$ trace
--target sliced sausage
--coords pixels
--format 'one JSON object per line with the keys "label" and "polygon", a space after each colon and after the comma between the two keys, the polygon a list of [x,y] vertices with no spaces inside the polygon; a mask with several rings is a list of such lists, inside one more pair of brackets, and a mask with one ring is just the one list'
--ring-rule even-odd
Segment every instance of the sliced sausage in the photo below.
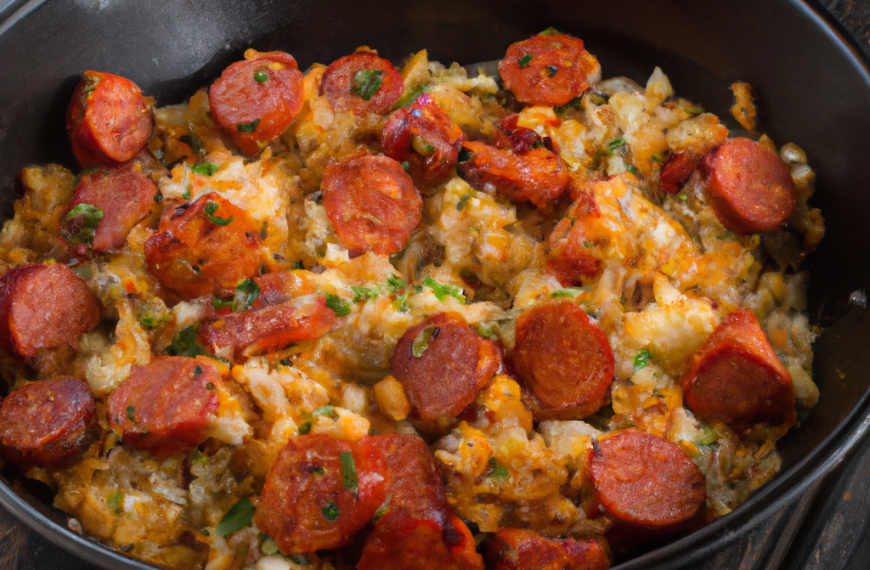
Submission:
{"label": "sliced sausage", "polygon": [[383,128],[382,141],[385,155],[400,162],[407,161],[412,178],[419,187],[426,187],[442,178],[451,172],[457,160],[463,137],[462,131],[449,117],[427,94],[423,94],[408,108],[401,108],[391,115]]}
{"label": "sliced sausage", "polygon": [[562,419],[581,419],[596,412],[603,404],[614,373],[614,358],[604,332],[590,321],[584,310],[571,300],[542,304],[525,312],[516,320],[516,340],[513,355],[513,365],[543,408],[536,413],[536,417],[552,417]]}
{"label": "sliced sausage", "polygon": [[257,308],[282,304],[301,294],[305,294],[312,291],[308,278],[310,274],[300,270],[292,270],[290,271],[276,271],[253,278],[254,282],[260,287],[260,292],[252,307]]}
{"label": "sliced sausage", "polygon": [[499,121],[496,126],[499,128],[495,131],[495,146],[502,149],[512,149],[518,154],[524,154],[535,148],[545,146],[543,139],[534,130],[518,126],[519,114],[512,114]]}
{"label": "sliced sausage", "polygon": [[325,170],[321,187],[324,209],[340,241],[354,256],[369,251],[383,255],[389,255],[402,249],[422,217],[422,199],[411,178],[395,160],[381,156],[359,155],[328,166]]}
{"label": "sliced sausage", "polygon": [[329,65],[323,73],[320,90],[320,94],[328,99],[334,109],[341,111],[351,110],[358,115],[369,113],[384,114],[392,107],[404,92],[404,83],[398,70],[388,61],[370,52],[360,52],[340,58]]}
{"label": "sliced sausage", "polygon": [[544,269],[555,276],[563,286],[581,285],[584,278],[590,279],[598,275],[601,267],[601,259],[597,256],[594,247],[605,244],[608,239],[602,225],[600,213],[592,195],[587,192],[579,192],[575,201],[569,209],[567,215],[554,228],[549,238],[549,255]]}
{"label": "sliced sausage", "polygon": [[490,380],[502,367],[501,352],[494,343],[480,336],[468,326],[459,313],[439,313],[406,330],[397,344],[390,359],[391,374],[400,381],[416,415],[423,421],[422,430],[436,432],[445,429],[454,418],[473,401]]}
{"label": "sliced sausage", "polygon": [[[378,449],[364,443],[367,438],[355,443],[342,441],[323,434],[310,434],[291,439],[284,448],[268,475],[254,520],[258,527],[274,539],[283,554],[305,553],[348,545],[354,534],[367,525],[388,496],[386,460]],[[344,467],[340,456],[349,453],[357,478],[356,488],[350,486],[354,482],[347,479],[347,458]]]}
{"label": "sliced sausage", "polygon": [[514,528],[504,528],[497,533],[491,541],[487,550],[487,561],[492,570],[605,570],[610,567],[612,560],[606,540],[602,537],[554,540],[543,537],[533,530]]}
{"label": "sliced sausage", "polygon": [[369,444],[382,452],[388,463],[389,501],[380,512],[372,533],[366,541],[357,570],[372,570],[386,568],[393,570],[432,569],[483,570],[483,559],[475,552],[473,539],[462,521],[453,515],[447,502],[443,482],[434,458],[420,437],[401,434],[384,434],[369,438]]}
{"label": "sliced sausage", "polygon": [[278,51],[260,53],[250,49],[245,52],[245,60],[234,63],[225,69],[209,90],[209,104],[216,123],[225,131],[244,154],[252,156],[261,151],[262,143],[276,139],[286,130],[301,110],[304,103],[303,77],[294,58],[286,53]]}
{"label": "sliced sausage", "polygon": [[230,294],[240,282],[256,274],[263,260],[260,232],[246,212],[216,193],[209,193],[190,205],[186,203],[165,206],[157,232],[146,241],[144,249],[148,270],[166,287],[187,298],[192,298],[213,293],[223,296]]}
{"label": "sliced sausage", "polygon": [[797,203],[796,187],[788,168],[776,154],[748,138],[739,137],[726,140],[706,153],[700,163],[700,168],[705,177],[708,196],[719,220],[725,228],[739,235],[773,231],[789,218]]}
{"label": "sliced sausage", "polygon": [[693,153],[687,151],[675,153],[666,161],[661,170],[660,177],[660,183],[662,191],[673,194],[679,193],[681,185],[686,182],[691,174],[695,169],[700,159]]}
{"label": "sliced sausage", "polygon": [[[91,248],[94,253],[103,253],[115,250],[123,246],[129,233],[138,222],[147,217],[155,203],[154,198],[157,192],[157,188],[153,181],[142,172],[141,164],[131,162],[119,168],[104,168],[82,177],[70,202],[64,212],[66,217],[77,205],[86,204],[96,207],[104,213],[93,231]],[[61,234],[73,254],[79,257],[86,257],[88,245],[87,240],[77,239],[81,235],[83,220],[81,216],[67,217],[61,226]]]}
{"label": "sliced sausage", "polygon": [[523,41],[512,44],[508,49],[504,59],[499,64],[499,72],[506,90],[511,91],[520,102],[533,105],[560,106],[568,104],[572,99],[581,95],[600,77],[601,68],[598,60],[585,49],[583,41],[568,35],[556,33],[537,35]]}
{"label": "sliced sausage", "polygon": [[619,522],[651,529],[664,529],[677,526],[693,518],[706,500],[705,478],[699,469],[678,445],[666,439],[636,429],[627,429],[609,433],[594,441],[586,456],[586,463],[597,498],[607,511]]}
{"label": "sliced sausage", "polygon": [[64,346],[76,347],[82,335],[91,330],[100,322],[101,306],[84,281],[65,265],[60,263],[51,265],[34,264],[15,268],[7,272],[0,281],[0,345],[8,355],[32,359],[41,349],[52,350]]}
{"label": "sliced sausage", "polygon": [[259,309],[230,314],[199,326],[198,338],[208,351],[234,362],[249,357],[277,351],[286,348],[291,342],[319,338],[335,328],[340,323],[334,311],[326,307],[325,298],[311,296]]}
{"label": "sliced sausage", "polygon": [[207,439],[209,431],[213,428],[219,403],[216,389],[223,381],[218,367],[209,359],[202,357],[195,358],[172,356],[162,356],[141,367],[136,367],[128,378],[110,394],[107,405],[107,418],[110,428],[121,433],[125,444],[149,451],[159,456],[166,456],[198,445]]}
{"label": "sliced sausage", "polygon": [[759,422],[766,422],[772,425],[795,424],[796,416],[792,378],[779,360],[753,313],[747,309],[730,313],[700,347],[690,361],[680,379],[687,405],[697,416],[709,422],[721,422],[738,431],[748,428]]}
{"label": "sliced sausage", "polygon": [[56,377],[51,379],[28,383],[11,391],[0,407],[0,454],[5,460],[18,466],[25,471],[35,466],[51,469],[62,467],[74,462],[96,440],[99,430],[96,420],[94,400],[87,382],[71,377]]}
{"label": "sliced sausage", "polygon": [[74,92],[67,114],[67,127],[73,151],[79,164],[84,168],[100,166],[114,166],[132,159],[145,145],[150,135],[152,123],[151,113],[138,86],[129,80],[116,75],[89,70],[85,72]]}
{"label": "sliced sausage", "polygon": [[530,202],[542,209],[560,196],[570,183],[570,176],[560,157],[543,147],[533,149],[521,156],[512,151],[500,149],[481,142],[473,141],[464,143],[463,148],[471,153],[471,158],[458,166],[465,179],[473,186],[479,190],[491,193],[499,192],[514,202]]}

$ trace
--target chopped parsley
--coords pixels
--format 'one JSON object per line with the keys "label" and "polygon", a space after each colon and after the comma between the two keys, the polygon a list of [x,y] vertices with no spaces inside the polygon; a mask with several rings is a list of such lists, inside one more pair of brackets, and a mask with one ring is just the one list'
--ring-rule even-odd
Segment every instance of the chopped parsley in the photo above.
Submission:
{"label": "chopped parsley", "polygon": [[390,508],[391,502],[391,495],[388,496],[384,503],[378,508],[373,517],[373,521],[376,522],[388,512]]}
{"label": "chopped parsley", "polygon": [[201,344],[198,343],[196,339],[197,334],[198,324],[193,324],[185,327],[174,334],[171,344],[165,349],[166,355],[194,357],[200,355],[210,356]]}
{"label": "chopped parsley", "polygon": [[225,226],[229,224],[234,220],[233,216],[226,218],[218,217],[213,215],[218,211],[220,206],[215,202],[208,202],[204,208],[204,212],[209,221],[219,226]]}
{"label": "chopped parsley", "polygon": [[518,59],[518,64],[520,68],[526,68],[532,59],[534,57],[530,54],[525,54],[522,58]]}
{"label": "chopped parsley", "polygon": [[574,294],[570,291],[566,289],[563,289],[550,292],[550,298],[573,298]]}
{"label": "chopped parsley", "polygon": [[123,508],[122,504],[123,498],[123,494],[115,492],[110,495],[107,500],[107,506],[114,514],[119,515],[123,512]]}
{"label": "chopped parsley", "polygon": [[383,84],[383,70],[379,69],[363,69],[354,74],[352,82],[353,83],[352,90],[355,94],[368,101],[373,97]]}
{"label": "chopped parsley", "polygon": [[651,353],[646,349],[642,349],[635,355],[634,360],[633,367],[634,373],[642,369],[647,366],[652,357]]}
{"label": "chopped parsley", "polygon": [[88,244],[92,244],[94,237],[95,230],[104,216],[103,210],[90,204],[84,203],[80,203],[73,208],[63,217],[62,222],[72,222],[70,225],[74,231],[70,231],[70,227],[66,225],[62,228],[61,232],[64,239],[72,245],[81,243]]}
{"label": "chopped parsley", "polygon": [[265,82],[269,79],[268,74],[263,71],[259,70],[254,72],[253,76],[256,82],[260,83],[264,83]]}
{"label": "chopped parsley", "polygon": [[416,153],[423,157],[428,157],[433,155],[436,150],[434,146],[423,138],[415,135],[411,137],[411,146]]}
{"label": "chopped parsley", "polygon": [[159,204],[163,201],[164,197],[162,192],[158,187],[158,189],[154,196],[153,197],[154,202]]}
{"label": "chopped parsley", "polygon": [[362,301],[376,299],[380,294],[380,287],[374,288],[368,288],[356,286],[351,286],[351,290],[354,292],[354,296],[351,302],[356,303]]}
{"label": "chopped parsley", "polygon": [[501,479],[505,479],[509,477],[509,471],[504,465],[500,465],[495,457],[490,457],[489,462],[490,467],[492,471],[489,476],[494,478]]}
{"label": "chopped parsley", "polygon": [[651,160],[659,164],[663,164],[664,162],[663,158],[658,154],[652,154],[651,156]]}
{"label": "chopped parsley", "polygon": [[430,343],[437,339],[440,329],[435,325],[430,323],[419,333],[413,342],[412,347],[412,353],[414,357],[419,358],[425,353]]}
{"label": "chopped parsley", "polygon": [[212,305],[215,310],[219,310],[232,307],[233,303],[233,298],[228,298],[224,299],[213,294],[212,297]]}
{"label": "chopped parsley", "polygon": [[260,286],[251,279],[246,279],[239,284],[236,288],[232,303],[232,312],[242,312],[250,308],[260,295]]}
{"label": "chopped parsley", "polygon": [[480,323],[476,328],[477,333],[481,336],[490,340],[494,341],[499,340],[497,336],[494,332],[491,326],[485,323]]}
{"label": "chopped parsley", "polygon": [[340,452],[340,459],[342,480],[345,488],[353,493],[358,499],[359,493],[359,481],[352,452],[348,451]]}
{"label": "chopped parsley", "polygon": [[179,141],[190,146],[193,151],[200,157],[204,157],[206,153],[201,139],[199,136],[193,133],[189,133],[179,137]]}
{"label": "chopped parsley", "polygon": [[318,408],[312,413],[312,417],[324,416],[332,418],[338,417],[335,412],[334,406],[330,405],[325,405]]}
{"label": "chopped parsley", "polygon": [[330,522],[334,522],[340,514],[339,510],[334,501],[330,501],[326,506],[321,509],[322,514],[324,518]]}
{"label": "chopped parsley", "polygon": [[199,377],[203,372],[203,370],[201,366],[197,365],[194,369],[194,377]]}
{"label": "chopped parsley", "polygon": [[195,448],[192,453],[191,458],[191,464],[199,464],[205,462],[206,458],[199,450]]}
{"label": "chopped parsley", "polygon": [[538,35],[543,36],[549,36],[556,35],[560,33],[558,30],[551,26],[552,27],[549,27],[545,30],[538,34]]}
{"label": "chopped parsley", "polygon": [[256,510],[251,501],[247,497],[243,499],[230,508],[218,524],[216,528],[218,535],[225,537],[249,525]]}
{"label": "chopped parsley", "polygon": [[390,293],[395,293],[400,290],[407,289],[408,285],[400,278],[390,274],[387,278],[387,286],[389,289]]}
{"label": "chopped parsley", "polygon": [[405,172],[409,172],[410,168],[409,162],[407,161],[403,161],[401,164],[402,167]]}
{"label": "chopped parsley", "polygon": [[580,108],[582,104],[582,97],[575,97],[565,105],[561,106],[554,107],[554,112],[559,116],[563,116],[568,111],[573,108]]}
{"label": "chopped parsley", "polygon": [[683,193],[679,193],[681,194],[678,194],[678,197],[681,201],[686,202],[688,199],[688,195]]}
{"label": "chopped parsley", "polygon": [[298,431],[299,435],[305,435],[309,434],[312,427],[312,422],[306,422],[299,426]]}
{"label": "chopped parsley", "polygon": [[429,287],[438,300],[443,301],[449,296],[450,296],[456,299],[462,304],[467,304],[467,300],[462,293],[460,288],[454,285],[445,284],[447,285],[440,284],[434,280],[431,276],[427,276],[422,285]]}
{"label": "chopped parsley", "polygon": [[547,71],[548,77],[552,78],[556,75],[558,71],[558,67],[554,65],[548,65],[547,67]]}
{"label": "chopped parsley", "polygon": [[249,133],[254,133],[257,129],[257,128],[261,121],[259,118],[249,123],[239,124],[235,125],[238,132]]}
{"label": "chopped parsley", "polygon": [[627,171],[634,175],[635,176],[642,179],[643,178],[642,176],[636,168],[636,167],[630,164],[626,163],[625,166]]}
{"label": "chopped parsley", "polygon": [[137,421],[134,416],[135,410],[135,406],[131,405],[126,408],[126,415],[128,420],[134,424],[138,424],[141,423]]}
{"label": "chopped parsley", "polygon": [[314,465],[310,470],[312,474],[324,475],[328,472],[327,471],[324,467],[319,465]]}
{"label": "chopped parsley", "polygon": [[400,294],[393,302],[392,304],[395,309],[401,312],[408,312],[409,308],[407,305],[407,300],[410,294],[410,290],[405,290],[404,293]]}
{"label": "chopped parsley", "polygon": [[209,162],[201,162],[190,168],[194,173],[209,177],[216,173],[219,169],[219,166]]}
{"label": "chopped parsley", "polygon": [[420,85],[402,95],[393,106],[390,110],[395,110],[402,107],[410,107],[422,94],[427,93],[432,90],[432,86],[428,84],[424,85]]}
{"label": "chopped parsley", "polygon": [[460,211],[464,210],[473,196],[470,192],[461,196],[456,206],[456,210]]}
{"label": "chopped parsley", "polygon": [[462,147],[458,153],[457,162],[461,164],[466,162],[470,160],[474,153],[466,148]]}
{"label": "chopped parsley", "polygon": [[344,300],[337,295],[326,292],[325,294],[326,302],[326,306],[334,312],[339,318],[350,314],[351,310],[350,305]]}

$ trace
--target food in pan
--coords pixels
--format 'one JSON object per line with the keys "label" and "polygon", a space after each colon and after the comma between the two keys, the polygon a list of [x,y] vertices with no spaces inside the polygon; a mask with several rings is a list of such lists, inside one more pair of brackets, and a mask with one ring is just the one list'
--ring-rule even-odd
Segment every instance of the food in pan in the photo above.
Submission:
{"label": "food in pan", "polygon": [[814,176],[800,147],[775,143],[757,129],[750,85],[735,83],[734,118],[720,118],[676,94],[658,67],[644,86],[622,77],[602,81],[600,64],[579,39],[550,29],[509,47],[496,76],[429,61],[425,49],[395,67],[368,47],[302,74],[291,54],[251,50],[183,104],[160,107],[129,80],[107,72],[85,71],[68,108],[67,127],[80,172],[54,164],[28,167],[18,177],[24,193],[0,235],[0,365],[10,388],[0,407],[0,456],[50,488],[73,529],[134,557],[167,568],[286,570],[300,568],[603,569],[653,540],[688,532],[734,509],[780,468],[775,444],[819,399],[811,377],[813,329],[804,311],[807,275],[799,266],[825,233],[821,214],[809,205]]}

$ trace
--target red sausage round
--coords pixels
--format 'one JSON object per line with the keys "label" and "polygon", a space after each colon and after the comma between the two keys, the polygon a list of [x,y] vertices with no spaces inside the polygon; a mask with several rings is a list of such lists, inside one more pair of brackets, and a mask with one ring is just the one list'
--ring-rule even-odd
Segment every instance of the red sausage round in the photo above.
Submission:
{"label": "red sausage round", "polygon": [[340,323],[334,311],[328,308],[323,297],[317,297],[312,299],[295,300],[259,309],[230,314],[211,322],[205,323],[199,328],[198,338],[208,351],[234,361],[258,355],[277,351],[287,347],[291,342],[319,338],[334,329]]}
{"label": "red sausage round", "polygon": [[294,58],[288,54],[279,51],[260,53],[249,49],[245,54],[246,60],[234,63],[225,69],[209,90],[209,104],[216,123],[225,131],[244,154],[252,156],[260,151],[262,143],[276,139],[286,130],[301,110],[304,103],[303,77]]}
{"label": "red sausage round", "polygon": [[145,145],[150,135],[152,123],[151,114],[139,87],[129,80],[116,75],[89,70],[85,72],[73,95],[67,114],[67,128],[74,154],[82,167],[87,168],[104,165],[114,166],[132,159]]}
{"label": "red sausage round", "polygon": [[422,217],[422,199],[411,178],[395,160],[382,156],[358,155],[330,165],[325,170],[321,187],[324,208],[340,241],[354,256],[369,251],[382,255],[389,255],[402,249]]}
{"label": "red sausage round", "polygon": [[586,462],[597,498],[610,514],[618,521],[651,529],[666,529],[687,521],[692,518],[706,501],[706,485],[704,475],[678,445],[666,439],[636,429],[627,429],[609,433],[594,441],[586,456]]}
{"label": "red sausage round", "polygon": [[495,146],[502,149],[512,149],[518,154],[524,154],[533,149],[545,145],[540,136],[534,130],[527,128],[518,126],[519,114],[512,114],[496,123],[498,128],[495,132]]}
{"label": "red sausage round", "polygon": [[327,97],[334,109],[341,111],[351,110],[358,115],[369,113],[383,114],[388,111],[404,92],[404,83],[398,70],[388,61],[370,52],[360,52],[340,58],[329,65],[323,73],[320,90],[320,94]]}
{"label": "red sausage round", "polygon": [[780,362],[753,313],[747,309],[730,313],[692,357],[680,379],[687,406],[699,417],[709,422],[722,422],[738,432],[760,422],[767,422],[773,425],[795,424],[796,416],[792,380],[790,375]]}
{"label": "red sausage round", "polygon": [[101,305],[83,280],[65,265],[60,263],[51,265],[34,264],[15,268],[7,272],[0,281],[0,345],[8,355],[26,358],[33,358],[40,349],[53,350],[65,345],[73,347],[77,346],[82,335],[91,330],[100,322]]}
{"label": "red sausage round", "polygon": [[77,459],[94,442],[99,431],[96,421],[94,400],[87,382],[71,377],[57,377],[51,379],[28,383],[11,391],[0,407],[0,454],[6,460],[25,470],[35,466],[52,469],[68,465]]}
{"label": "red sausage round", "polygon": [[487,550],[487,561],[492,570],[605,570],[609,568],[612,560],[607,542],[603,537],[594,537],[578,539],[570,538],[559,540],[548,539],[529,529],[505,528],[498,532],[491,541]]}
{"label": "red sausage round", "polygon": [[454,313],[438,313],[406,331],[397,343],[390,360],[392,375],[402,383],[406,395],[415,413],[423,422],[424,431],[440,431],[447,427],[447,423],[474,401],[478,394],[502,367],[501,352],[494,343],[481,337],[467,325],[461,315]]}
{"label": "red sausage round", "polygon": [[682,184],[686,182],[691,174],[695,169],[699,161],[699,157],[690,152],[680,152],[673,155],[666,161],[661,170],[660,175],[660,183],[662,191],[673,194],[678,193]]}
{"label": "red sausage round", "polygon": [[418,186],[425,187],[439,180],[452,171],[462,144],[463,134],[461,130],[438,105],[427,94],[423,94],[408,108],[401,108],[391,115],[383,128],[382,141],[385,155],[400,162],[407,161],[412,178]]}
{"label": "red sausage round", "polygon": [[545,269],[556,277],[563,286],[581,285],[584,278],[593,278],[600,272],[601,260],[592,252],[592,248],[607,239],[603,230],[600,213],[592,195],[586,192],[580,192],[577,199],[569,209],[567,215],[554,228],[549,238],[550,255],[545,265]]}
{"label": "red sausage round", "polygon": [[169,204],[165,207],[157,232],[146,241],[144,249],[148,270],[166,287],[187,298],[192,298],[213,293],[224,296],[232,293],[240,282],[256,274],[263,261],[260,233],[246,212],[216,193],[209,193],[193,203]]}
{"label": "red sausage round", "polygon": [[[305,553],[348,545],[355,533],[367,525],[387,497],[386,462],[380,451],[363,443],[367,438],[355,443],[345,442],[320,433],[295,437],[287,443],[267,477],[254,522],[262,531],[270,535],[284,554]],[[350,466],[357,475],[356,487],[349,485]],[[347,454],[343,462],[341,454]]]}
{"label": "red sausage round", "polygon": [[[153,181],[143,173],[139,164],[131,162],[117,169],[104,168],[82,177],[70,202],[65,210],[65,217],[79,204],[88,204],[101,210],[103,215],[93,232],[92,251],[96,253],[103,253],[115,250],[123,246],[129,233],[138,222],[147,217],[155,203],[154,198],[157,188]],[[73,216],[61,224],[61,234],[73,254],[79,257],[86,256],[88,243],[80,239],[83,216]]]}
{"label": "red sausage round", "polygon": [[566,34],[548,34],[544,33],[510,45],[504,58],[499,64],[499,73],[503,80],[505,89],[511,91],[520,102],[533,105],[556,106],[565,105],[586,91],[590,84],[600,73],[600,63],[584,47],[583,41]]}
{"label": "red sausage round", "polygon": [[154,359],[147,365],[135,368],[129,378],[110,394],[107,405],[107,418],[110,428],[122,433],[124,443],[163,456],[191,448],[206,440],[208,431],[213,427],[219,403],[216,388],[222,381],[221,373],[212,361],[203,357],[194,358],[171,356],[163,356]]}
{"label": "red sausage round", "polygon": [[567,187],[570,181],[570,176],[560,157],[543,147],[535,148],[521,155],[476,141],[464,142],[463,148],[471,153],[471,158],[460,164],[460,170],[467,181],[479,190],[491,193],[500,192],[514,202],[531,202],[541,209],[558,198]]}
{"label": "red sausage round", "polygon": [[614,366],[613,355],[604,332],[589,320],[584,310],[571,300],[542,304],[523,313],[516,321],[516,340],[513,356],[514,366],[542,407],[535,417],[552,417],[562,419],[580,419],[596,412],[603,404],[607,390],[613,380]]}
{"label": "red sausage round", "polygon": [[719,220],[725,228],[739,235],[773,231],[789,218],[797,203],[796,187],[787,167],[776,154],[748,138],[740,137],[729,139],[710,150],[701,160],[700,168],[706,179],[708,196]]}

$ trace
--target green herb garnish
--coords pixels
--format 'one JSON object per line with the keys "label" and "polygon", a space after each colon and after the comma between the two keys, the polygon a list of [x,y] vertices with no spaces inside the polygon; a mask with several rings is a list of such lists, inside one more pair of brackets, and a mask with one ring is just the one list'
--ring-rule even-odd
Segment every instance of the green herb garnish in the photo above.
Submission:
{"label": "green herb garnish", "polygon": [[233,303],[233,298],[228,298],[224,299],[213,294],[212,297],[212,305],[215,310],[220,310],[226,308],[232,307]]}
{"label": "green herb garnish", "polygon": [[299,435],[305,435],[309,434],[312,427],[312,422],[306,422],[299,426],[298,431]]}
{"label": "green herb garnish", "polygon": [[509,477],[509,472],[505,466],[499,464],[495,457],[490,457],[489,464],[492,470],[490,477],[501,479],[505,479]]}
{"label": "green herb garnish", "polygon": [[250,308],[260,295],[260,288],[258,284],[251,279],[246,279],[239,284],[236,288],[232,303],[232,312],[242,312]]}
{"label": "green herb garnish", "polygon": [[326,302],[326,306],[334,312],[339,318],[350,314],[351,310],[350,305],[344,300],[338,296],[327,292],[325,294]]}
{"label": "green herb garnish", "polygon": [[363,69],[355,73],[353,77],[353,85],[352,89],[355,94],[367,101],[371,99],[383,84],[383,70],[379,69]]}
{"label": "green herb garnish", "polygon": [[123,512],[122,502],[123,498],[123,494],[115,492],[110,495],[107,500],[107,506],[114,514],[119,515]]}
{"label": "green herb garnish", "polygon": [[467,206],[470,200],[473,196],[470,192],[461,196],[456,206],[456,210],[460,211],[464,210]]}
{"label": "green herb garnish", "polygon": [[259,118],[249,123],[237,124],[236,127],[238,132],[249,133],[254,133],[261,121]]}
{"label": "green herb garnish", "polygon": [[203,372],[203,371],[202,367],[197,365],[194,369],[194,377],[199,377]]}
{"label": "green herb garnish", "polygon": [[458,153],[457,163],[464,163],[470,160],[474,153],[466,148],[462,147]]}
{"label": "green herb garnish", "polygon": [[392,107],[390,111],[403,107],[409,107],[424,93],[428,93],[433,87],[428,84],[426,85],[421,85],[414,88],[414,89],[403,94]]}
{"label": "green herb garnish", "polygon": [[359,493],[358,494],[359,481],[352,452],[348,451],[340,453],[341,472],[343,484],[345,488],[353,493],[358,499]]}
{"label": "green herb garnish", "polygon": [[420,358],[428,348],[429,344],[436,339],[440,330],[436,325],[430,323],[419,333],[413,342],[412,347],[412,353],[414,357]]}
{"label": "green herb garnish", "polygon": [[134,416],[135,410],[135,406],[131,405],[126,408],[126,415],[128,420],[134,424],[138,424],[141,422],[136,421]]}
{"label": "green herb garnish", "polygon": [[325,405],[318,408],[312,413],[312,417],[324,416],[328,417],[333,418],[337,417],[334,408],[334,406],[330,405]]}
{"label": "green herb garnish", "polygon": [[80,203],[73,208],[63,217],[62,222],[67,222],[72,220],[76,220],[72,227],[77,227],[76,231],[70,232],[65,226],[61,232],[64,239],[68,242],[73,245],[80,243],[88,244],[92,244],[94,237],[95,230],[104,216],[103,210],[90,204],[84,203]]}
{"label": "green herb garnish", "polygon": [[652,357],[651,353],[646,349],[642,349],[635,355],[634,360],[633,368],[635,373],[640,370],[647,366]]}
{"label": "green herb garnish", "polygon": [[199,464],[205,462],[206,458],[199,450],[195,448],[192,453],[191,458],[191,464]]}
{"label": "green herb garnish", "polygon": [[467,304],[467,299],[462,293],[460,288],[454,285],[445,284],[445,285],[440,284],[434,280],[431,276],[427,276],[422,285],[429,287],[438,300],[443,302],[449,295],[456,299],[462,304]]}
{"label": "green herb garnish", "polygon": [[518,60],[518,64],[520,68],[526,68],[532,59],[534,57],[530,54],[527,54]]}
{"label": "green herb garnish", "polygon": [[204,212],[209,221],[219,226],[225,226],[231,223],[235,218],[232,216],[225,218],[214,216],[215,212],[217,212],[220,206],[214,202],[208,202],[204,208]]}
{"label": "green herb garnish", "polygon": [[558,30],[551,26],[552,27],[549,27],[545,30],[538,34],[538,35],[543,36],[549,36],[556,35],[560,33]]}
{"label": "green herb garnish", "polygon": [[210,356],[201,344],[196,341],[198,323],[184,327],[173,335],[172,342],[165,350],[166,355],[194,357],[200,355]]}
{"label": "green herb garnish", "polygon": [[201,162],[190,168],[194,173],[209,177],[216,173],[219,169],[219,166],[212,163],[206,162]]}
{"label": "green herb garnish", "polygon": [[327,505],[321,509],[322,514],[327,521],[333,522],[337,519],[340,514],[339,510],[336,505],[334,501],[330,501]]}
{"label": "green herb garnish", "polygon": [[548,73],[548,77],[552,78],[556,75],[558,71],[558,67],[554,65],[548,65],[547,68]]}
{"label": "green herb garnish", "polygon": [[391,502],[391,495],[388,496],[384,503],[378,508],[373,517],[373,521],[376,522],[388,512],[390,508]]}
{"label": "green herb garnish", "polygon": [[387,278],[387,286],[390,293],[395,293],[400,290],[408,288],[408,285],[400,278],[390,274]]}
{"label": "green herb garnish", "polygon": [[351,290],[354,292],[354,296],[351,302],[355,303],[362,301],[376,299],[380,294],[380,288],[368,288],[356,286],[351,286]]}
{"label": "green herb garnish", "polygon": [[253,76],[256,82],[260,83],[264,83],[265,82],[269,79],[268,74],[263,71],[259,70],[254,72]]}
{"label": "green herb garnish", "polygon": [[256,510],[251,501],[247,497],[243,499],[230,508],[218,524],[216,528],[218,535],[225,537],[249,525]]}
{"label": "green herb garnish", "polygon": [[189,133],[179,137],[179,141],[190,146],[193,151],[201,158],[205,156],[205,150],[201,138],[197,135],[193,133]]}

